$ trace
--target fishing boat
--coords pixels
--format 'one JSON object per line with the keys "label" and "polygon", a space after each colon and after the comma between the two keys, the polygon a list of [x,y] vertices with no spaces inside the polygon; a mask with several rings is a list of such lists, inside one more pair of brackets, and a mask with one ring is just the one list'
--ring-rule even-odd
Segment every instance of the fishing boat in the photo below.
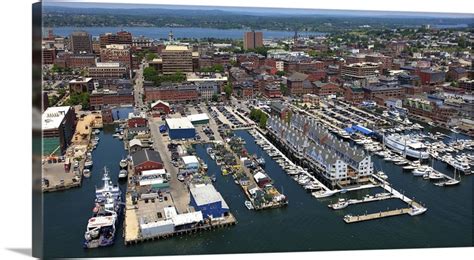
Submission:
{"label": "fishing boat", "polygon": [[94,141],[99,142],[100,138],[97,136],[95,136]]}
{"label": "fishing boat", "polygon": [[121,169],[119,172],[119,173],[118,177],[122,179],[123,178],[127,178],[128,172],[126,169]]}
{"label": "fishing boat", "polygon": [[104,174],[102,180],[105,182],[102,188],[96,188],[96,204],[93,210],[93,216],[89,219],[84,237],[83,248],[93,248],[109,246],[114,244],[116,229],[115,225],[121,209],[121,192],[119,187],[111,183],[108,173],[107,168],[104,167]]}
{"label": "fishing boat", "polygon": [[85,178],[89,178],[91,176],[91,172],[90,169],[85,168],[83,171],[83,175]]}
{"label": "fishing boat", "polygon": [[120,134],[118,133],[116,133],[112,135],[115,139],[116,138],[120,137]]}
{"label": "fishing boat", "polygon": [[98,135],[99,133],[100,135],[100,130],[99,129],[95,129],[94,134]]}
{"label": "fishing boat", "polygon": [[251,201],[247,200],[246,200],[244,204],[245,204],[246,207],[250,210],[254,209],[254,206],[253,206]]}
{"label": "fishing boat", "polygon": [[122,160],[121,158],[119,165],[121,169],[122,167],[122,169],[127,167],[128,165],[128,164],[127,160],[122,158]]}

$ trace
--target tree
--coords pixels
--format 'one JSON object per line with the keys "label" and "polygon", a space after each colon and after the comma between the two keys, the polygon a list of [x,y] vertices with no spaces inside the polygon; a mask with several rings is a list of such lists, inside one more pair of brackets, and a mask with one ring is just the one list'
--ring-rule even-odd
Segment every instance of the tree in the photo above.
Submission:
{"label": "tree", "polygon": [[148,67],[143,70],[143,75],[145,79],[145,80],[150,81],[155,81],[155,80],[158,75],[158,74],[155,68],[153,67]]}
{"label": "tree", "polygon": [[267,119],[268,121],[268,116],[264,113],[262,112],[259,120],[259,124],[260,128],[264,128],[266,127]]}
{"label": "tree", "polygon": [[72,93],[69,97],[69,99],[65,101],[65,105],[69,106],[80,105],[81,105],[83,110],[85,110],[89,109],[89,93],[85,92],[81,92],[83,93]]}
{"label": "tree", "polygon": [[211,99],[213,102],[217,102],[219,98],[217,94],[215,92],[212,96],[212,99]]}
{"label": "tree", "polygon": [[229,99],[231,97],[233,89],[231,82],[228,82],[226,86],[224,87],[224,91],[226,95],[226,98]]}
{"label": "tree", "polygon": [[281,77],[286,75],[286,72],[284,71],[278,71],[277,70],[276,75]]}
{"label": "tree", "polygon": [[145,57],[147,61],[151,61],[156,58],[158,57],[157,54],[149,52],[150,53],[147,53]]}
{"label": "tree", "polygon": [[288,95],[288,89],[287,85],[286,85],[282,83],[280,83],[280,91],[282,94],[283,95]]}

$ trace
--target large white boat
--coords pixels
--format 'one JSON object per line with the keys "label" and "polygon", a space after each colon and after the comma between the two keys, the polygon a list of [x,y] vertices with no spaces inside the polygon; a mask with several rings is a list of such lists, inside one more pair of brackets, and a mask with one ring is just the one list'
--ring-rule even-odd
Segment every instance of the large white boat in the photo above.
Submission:
{"label": "large white boat", "polygon": [[459,160],[454,159],[450,161],[449,164],[450,165],[456,169],[454,170],[457,170],[464,173],[469,172],[470,168],[469,164],[468,163],[459,161]]}
{"label": "large white boat", "polygon": [[121,208],[121,192],[118,186],[112,184],[108,175],[107,169],[104,166],[104,175],[102,179],[105,185],[101,188],[96,188],[96,205],[93,211],[93,216],[88,221],[87,228],[84,237],[84,248],[93,248],[109,246],[114,244],[116,229],[115,225]]}
{"label": "large white boat", "polygon": [[384,144],[389,148],[399,153],[418,159],[429,159],[429,154],[426,147],[423,143],[419,141],[414,139],[407,135],[393,134],[384,137]]}

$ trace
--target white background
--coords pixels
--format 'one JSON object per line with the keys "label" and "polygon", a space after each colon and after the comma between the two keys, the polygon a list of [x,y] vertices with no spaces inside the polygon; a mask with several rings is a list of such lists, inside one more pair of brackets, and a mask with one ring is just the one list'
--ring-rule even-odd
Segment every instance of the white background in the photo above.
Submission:
{"label": "white background", "polygon": [[[31,247],[31,62],[31,5],[34,0],[16,0],[14,1],[2,1],[1,16],[1,43],[0,124],[0,142],[1,164],[0,171],[0,225],[1,259],[23,259],[29,257],[26,254]],[[392,0],[388,1],[366,0],[360,0],[344,1],[340,0],[322,1],[287,0],[235,1],[201,0],[198,4],[207,5],[254,6],[304,8],[369,10],[424,11],[436,12],[474,13],[473,1],[467,0]],[[465,258],[474,253],[472,248],[449,249],[387,250],[330,252],[300,253],[291,253],[267,255],[253,254],[244,256],[240,255],[225,255],[225,259],[238,259],[243,257],[247,259],[268,258],[298,258],[305,259],[326,258],[337,259],[341,258],[350,259],[411,259],[420,257],[424,259],[454,259]],[[143,3],[186,4],[196,4],[191,1],[180,0],[168,1],[142,1]],[[198,259],[219,259],[223,256],[194,256]],[[97,0],[93,2],[128,2],[126,1],[103,1]],[[182,259],[187,257],[173,257],[173,259]]]}

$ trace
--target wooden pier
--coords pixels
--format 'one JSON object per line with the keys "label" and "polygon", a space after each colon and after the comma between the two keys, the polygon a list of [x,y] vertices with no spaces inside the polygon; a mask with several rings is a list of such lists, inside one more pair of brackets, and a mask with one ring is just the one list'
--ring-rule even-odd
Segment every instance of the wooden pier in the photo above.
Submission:
{"label": "wooden pier", "polygon": [[406,214],[410,214],[408,213],[412,212],[412,208],[401,208],[403,209],[398,209],[380,212],[361,215],[355,216],[348,215],[344,217],[344,221],[347,223],[353,223],[365,221],[372,220],[389,217],[401,215]]}
{"label": "wooden pier", "polygon": [[229,227],[237,224],[235,217],[231,214],[225,218],[227,220],[222,220],[209,222],[189,228],[185,229],[177,230],[171,233],[160,234],[154,236],[144,237],[139,234],[139,229],[137,233],[132,234],[125,232],[124,237],[124,245],[132,245],[137,244],[143,242],[159,240],[170,238],[175,236],[179,236],[191,234],[196,233],[203,231],[209,231],[214,230],[218,228]]}

